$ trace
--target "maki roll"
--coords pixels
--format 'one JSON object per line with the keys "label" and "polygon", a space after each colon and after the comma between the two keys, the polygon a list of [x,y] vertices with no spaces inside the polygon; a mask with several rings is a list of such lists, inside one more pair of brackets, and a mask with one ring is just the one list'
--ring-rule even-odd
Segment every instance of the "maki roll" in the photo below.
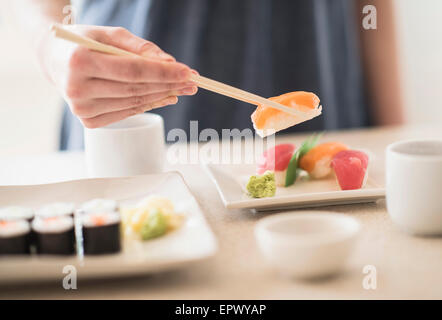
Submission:
{"label": "maki roll", "polygon": [[9,206],[11,207],[5,207],[0,209],[0,221],[6,221],[25,220],[31,222],[34,217],[34,213],[32,209],[25,207],[13,206]]}
{"label": "maki roll", "polygon": [[[30,224],[34,217],[34,212],[31,208],[15,206],[11,206],[0,209],[0,221],[17,221],[24,220],[28,222],[30,229]],[[34,231],[30,230],[27,236],[28,242],[28,246],[33,246],[35,240],[35,236]],[[30,249],[33,250],[33,248]]]}
{"label": "maki roll", "polygon": [[29,223],[25,220],[13,220],[8,221],[0,221],[0,255],[30,254],[29,238],[30,232],[30,227]]}
{"label": "maki roll", "polygon": [[75,253],[75,241],[74,222],[72,217],[68,216],[59,216],[57,217],[52,217],[48,218],[36,217],[32,224],[32,228],[35,233],[35,239],[37,252],[38,254],[61,255],[70,255]]}
{"label": "maki roll", "polygon": [[94,255],[114,253],[121,251],[120,227],[121,221],[120,215],[114,211],[113,212],[91,213],[82,215],[83,242],[84,254],[89,255]]}
{"label": "maki roll", "polygon": [[88,214],[88,213],[107,212],[114,212],[118,211],[118,208],[117,203],[115,200],[103,199],[93,199],[83,204],[81,207],[82,212]]}
{"label": "maki roll", "polygon": [[36,211],[36,217],[45,218],[43,219],[48,218],[64,216],[68,216],[73,217],[75,209],[75,205],[73,203],[57,202],[56,202],[43,207]]}

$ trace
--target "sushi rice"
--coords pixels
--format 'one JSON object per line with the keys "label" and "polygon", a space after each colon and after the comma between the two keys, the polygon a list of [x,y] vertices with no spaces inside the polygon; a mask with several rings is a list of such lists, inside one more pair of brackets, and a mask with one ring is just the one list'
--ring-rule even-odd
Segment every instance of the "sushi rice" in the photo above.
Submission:
{"label": "sushi rice", "polygon": [[32,209],[25,207],[13,206],[9,206],[11,207],[5,207],[0,209],[0,221],[4,221],[19,220],[23,219],[28,221],[32,220],[34,216],[34,212]]}
{"label": "sushi rice", "polygon": [[24,235],[29,233],[30,231],[30,227],[29,223],[25,220],[17,220],[13,221],[0,221],[0,238],[7,238]]}
{"label": "sushi rice", "polygon": [[62,216],[73,216],[75,209],[75,204],[71,203],[61,202],[57,202],[45,206],[36,211],[36,217],[45,218],[55,217]]}
{"label": "sushi rice", "polygon": [[118,210],[118,206],[116,201],[115,200],[105,199],[93,199],[83,204],[80,209],[84,213],[88,213],[109,212],[115,212]]}
{"label": "sushi rice", "polygon": [[74,223],[73,219],[67,216],[62,216],[58,217],[51,217],[47,218],[37,217],[33,220],[32,225],[33,230],[39,233],[58,233],[66,231],[74,227]]}

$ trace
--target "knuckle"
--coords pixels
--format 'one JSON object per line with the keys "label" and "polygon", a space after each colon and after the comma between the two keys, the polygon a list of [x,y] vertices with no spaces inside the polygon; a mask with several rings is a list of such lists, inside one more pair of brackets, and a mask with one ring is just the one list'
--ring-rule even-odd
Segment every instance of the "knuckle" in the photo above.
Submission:
{"label": "knuckle", "polygon": [[107,43],[111,42],[113,36],[112,32],[115,27],[101,26],[93,26],[95,27],[91,30],[90,31],[90,35],[88,36],[97,41]]}
{"label": "knuckle", "polygon": [[131,98],[131,105],[134,106],[140,106],[144,104],[145,102],[145,98],[141,96],[134,96],[132,97]]}
{"label": "knuckle", "polygon": [[141,87],[139,85],[135,84],[127,84],[126,87],[126,93],[130,96],[139,96],[141,92]]}
{"label": "knuckle", "polygon": [[137,51],[140,52],[147,52],[156,48],[158,47],[150,41],[143,41],[139,46]]}
{"label": "knuckle", "polygon": [[107,35],[105,31],[107,27],[99,26],[94,26],[89,28],[88,28],[84,31],[84,35],[93,39],[99,41],[103,40],[103,36]]}
{"label": "knuckle", "polygon": [[145,112],[145,108],[141,107],[136,107],[129,110],[129,116],[134,116],[132,115],[140,114]]}
{"label": "knuckle", "polygon": [[143,76],[143,70],[138,64],[134,62],[129,62],[126,71],[127,78],[128,78],[134,81],[138,81],[142,80]]}
{"label": "knuckle", "polygon": [[163,100],[155,102],[156,103],[152,103],[152,108],[159,108],[170,104],[174,104],[173,103],[172,99],[163,99]]}
{"label": "knuckle", "polygon": [[126,28],[122,27],[112,27],[110,32],[112,36],[124,36],[128,34],[129,32]]}
{"label": "knuckle", "polygon": [[148,106],[153,109],[160,107],[162,102],[153,102],[155,103],[152,103]]}
{"label": "knuckle", "polygon": [[81,99],[81,98],[84,94],[83,95],[83,90],[81,87],[81,86],[74,82],[70,81],[69,80],[65,89],[65,93],[67,97],[71,100]]}
{"label": "knuckle", "polygon": [[88,62],[88,60],[87,49],[80,47],[79,47],[74,50],[70,56],[69,61],[69,67],[74,70],[80,68],[84,67]]}
{"label": "knuckle", "polygon": [[93,120],[89,119],[81,119],[81,121],[86,128],[93,129],[98,128],[97,122]]}
{"label": "knuckle", "polygon": [[167,69],[167,68],[162,65],[161,66],[158,71],[158,76],[160,80],[164,81],[168,79],[169,77],[169,73]]}
{"label": "knuckle", "polygon": [[80,117],[80,119],[84,126],[90,129],[100,128],[101,127],[105,125],[105,123],[103,123],[102,119],[93,117],[91,118]]}
{"label": "knuckle", "polygon": [[83,117],[86,116],[86,110],[87,108],[83,105],[78,103],[74,103],[72,104],[71,105],[71,109],[73,114],[77,116]]}
{"label": "knuckle", "polygon": [[90,121],[91,120],[85,119],[80,118],[80,120],[84,127],[89,128],[91,128],[90,125],[91,124]]}

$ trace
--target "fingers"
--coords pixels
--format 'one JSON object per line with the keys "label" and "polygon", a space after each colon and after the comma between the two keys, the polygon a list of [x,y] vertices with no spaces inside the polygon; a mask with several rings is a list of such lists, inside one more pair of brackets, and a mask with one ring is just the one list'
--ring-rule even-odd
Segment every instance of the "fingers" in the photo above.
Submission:
{"label": "fingers", "polygon": [[134,108],[149,106],[153,103],[164,99],[171,96],[184,95],[192,95],[197,91],[187,91],[184,88],[183,90],[163,92],[141,96],[136,96],[124,98],[101,98],[82,101],[72,103],[71,108],[74,114],[82,118],[91,118],[108,113]]}
{"label": "fingers", "polygon": [[151,42],[136,36],[127,30],[123,28],[119,27],[111,27],[105,29],[105,36],[103,37],[103,41],[108,44],[130,51],[148,58],[164,60],[165,61],[174,62],[175,58],[161,50],[158,46]]}
{"label": "fingers", "polygon": [[193,71],[186,65],[179,63],[171,56],[152,43],[136,36],[123,28],[87,26],[77,25],[78,31],[98,41],[130,51],[142,56],[141,58],[115,56],[104,54],[81,47],[77,47],[64,65],[64,73],[59,84],[74,114],[78,116],[86,127],[91,128],[101,127],[139,113],[156,108],[177,103],[177,96],[196,94],[197,86],[189,80]]}
{"label": "fingers", "polygon": [[118,98],[138,96],[142,96],[155,93],[175,91],[186,89],[190,89],[183,94],[190,92],[196,92],[196,88],[194,82],[166,83],[130,83],[99,79],[89,79],[87,80],[77,81],[77,83],[73,84],[77,89],[74,93],[78,96],[68,97],[72,99],[79,98],[84,99],[105,98],[103,97],[113,98]]}
{"label": "fingers", "polygon": [[185,82],[189,80],[191,73],[191,69],[187,66],[181,63],[173,62],[168,62],[157,60],[115,56],[105,54],[88,50],[88,49],[79,47],[72,54],[69,62],[71,70],[75,70],[79,73],[87,77],[91,77],[124,82],[138,83],[149,82],[163,82],[170,83]]}
{"label": "fingers", "polygon": [[154,102],[147,106],[131,108],[123,110],[108,113],[91,118],[79,118],[85,127],[90,128],[95,128],[102,127],[107,125],[124,119],[128,117],[158,108],[166,106],[175,104],[178,102],[178,98],[174,96],[168,97],[158,101]]}

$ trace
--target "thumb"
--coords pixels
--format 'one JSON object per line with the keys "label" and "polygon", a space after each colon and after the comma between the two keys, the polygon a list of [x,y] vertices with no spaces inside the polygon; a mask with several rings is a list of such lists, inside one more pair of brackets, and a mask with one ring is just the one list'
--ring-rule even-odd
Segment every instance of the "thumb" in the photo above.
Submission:
{"label": "thumb", "polygon": [[137,36],[133,34],[127,30],[123,28],[117,27],[108,27],[106,31],[107,35],[106,39],[106,43],[137,54],[147,58],[156,59],[166,61],[174,62],[176,61],[174,57],[166,53],[156,45],[153,43]]}

